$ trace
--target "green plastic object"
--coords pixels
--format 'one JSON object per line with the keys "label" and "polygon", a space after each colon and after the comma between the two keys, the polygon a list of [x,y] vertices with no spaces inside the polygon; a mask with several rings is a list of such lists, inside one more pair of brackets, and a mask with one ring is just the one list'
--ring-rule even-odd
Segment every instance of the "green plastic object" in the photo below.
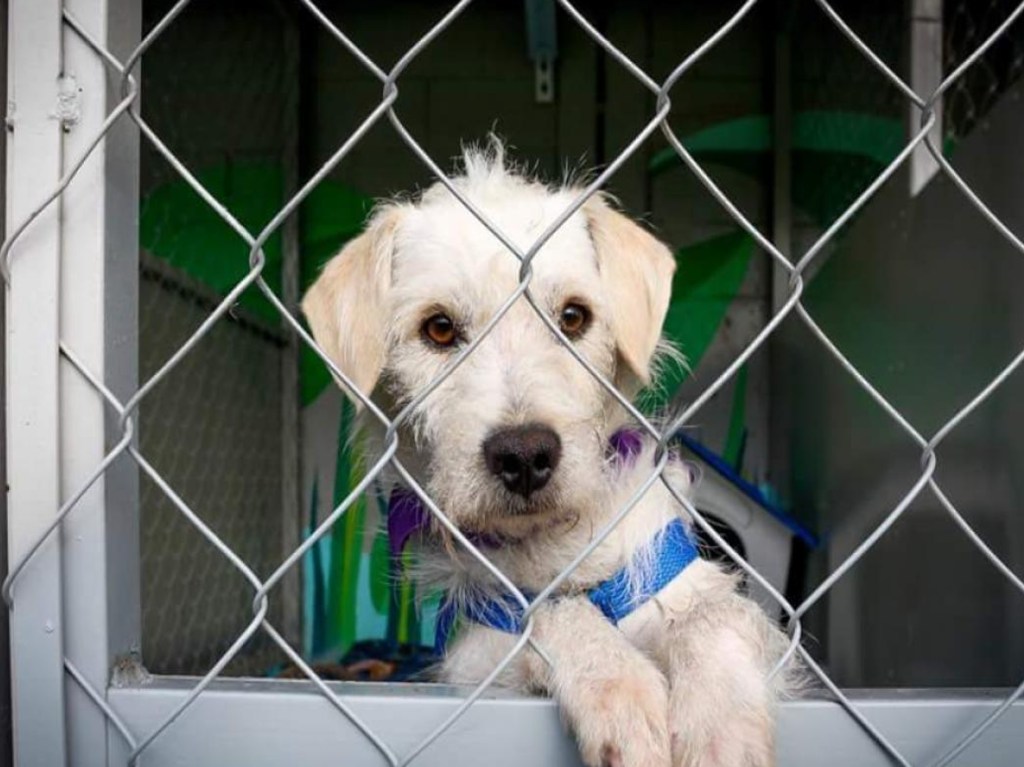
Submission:
{"label": "green plastic object", "polygon": [[[906,144],[904,123],[890,117],[847,111],[808,111],[795,113],[793,120],[792,147],[794,152],[792,189],[794,203],[822,224],[828,224],[846,209],[855,196],[883,170]],[[758,155],[771,152],[773,144],[771,116],[758,114],[719,123],[685,137],[682,144],[695,157],[725,165],[753,174],[764,166]],[[683,161],[671,147],[657,153],[650,162],[649,169],[654,176],[682,165]]]}
{"label": "green plastic object", "polygon": [[695,369],[712,343],[730,304],[738,292],[747,273],[755,248],[752,238],[744,232],[735,232],[706,240],[678,250],[675,255],[677,268],[673,281],[672,297],[664,326],[664,335],[679,347],[687,358],[687,370],[673,366],[665,370],[658,382],[658,388],[645,396],[644,407],[654,412],[666,406],[691,369]]}

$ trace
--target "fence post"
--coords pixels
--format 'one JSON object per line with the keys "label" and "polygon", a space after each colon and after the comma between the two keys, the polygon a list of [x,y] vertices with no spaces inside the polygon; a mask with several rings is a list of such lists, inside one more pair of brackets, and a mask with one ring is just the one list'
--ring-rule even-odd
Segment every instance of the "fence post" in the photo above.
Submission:
{"label": "fence post", "polygon": [[[282,559],[287,558],[302,542],[301,444],[301,418],[300,341],[294,333],[288,332],[282,354],[281,368],[282,434]],[[303,122],[301,114],[303,81],[301,24],[293,10],[282,6],[285,96],[284,110],[285,136],[281,160],[283,171],[282,200],[287,201],[297,192],[302,182],[304,151],[301,146]],[[298,314],[301,289],[301,249],[300,214],[296,212],[281,225],[282,242],[281,295],[284,305],[294,314]],[[282,634],[294,644],[302,645],[302,568],[297,564],[283,580],[280,588],[282,608]]]}
{"label": "fence post", "polygon": [[[60,498],[58,402],[58,321],[60,238],[58,205],[50,205],[14,244],[6,310],[7,451],[9,562],[18,561],[57,514]],[[61,167],[61,125],[57,115],[61,66],[61,5],[59,0],[11,0],[9,7],[7,150],[7,230],[8,234],[57,186]],[[57,536],[51,536],[17,582],[14,593],[16,606],[10,619],[14,750],[16,764],[57,767],[66,763],[63,639],[60,548]]]}
{"label": "fence post", "polygon": [[[137,388],[139,143],[137,127],[124,115],[113,125],[63,195],[60,340],[124,403]],[[123,674],[139,670],[141,642],[138,471],[133,461],[124,456],[113,463],[67,517],[63,534],[65,650],[79,671],[97,691],[106,691],[115,663]],[[60,370],[62,498],[77,492],[122,437],[118,416],[73,366],[65,361]],[[117,73],[70,27],[64,27],[65,74],[80,101],[77,121],[64,132],[65,168],[84,153],[122,97]],[[122,749],[121,737],[80,687],[68,680],[68,759],[72,765],[106,766]],[[91,36],[122,63],[138,43],[141,25],[140,0],[65,0],[65,7]]]}

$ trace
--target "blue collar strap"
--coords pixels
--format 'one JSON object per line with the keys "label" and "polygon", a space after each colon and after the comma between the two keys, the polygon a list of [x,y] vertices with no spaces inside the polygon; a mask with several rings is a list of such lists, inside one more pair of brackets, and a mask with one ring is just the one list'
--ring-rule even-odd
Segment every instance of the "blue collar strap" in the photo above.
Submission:
{"label": "blue collar strap", "polygon": [[[587,592],[588,598],[612,624],[616,624],[658,593],[699,556],[696,547],[681,519],[675,519],[666,525],[650,543],[653,551],[649,561],[646,552],[643,561],[634,562],[634,568],[623,568]],[[508,633],[520,633],[523,627],[523,608],[511,594],[503,594],[498,596],[484,595],[461,600],[461,610],[457,610],[455,603],[444,597],[437,617],[435,648],[442,655],[457,617]],[[523,592],[528,601],[533,601],[535,594]]]}

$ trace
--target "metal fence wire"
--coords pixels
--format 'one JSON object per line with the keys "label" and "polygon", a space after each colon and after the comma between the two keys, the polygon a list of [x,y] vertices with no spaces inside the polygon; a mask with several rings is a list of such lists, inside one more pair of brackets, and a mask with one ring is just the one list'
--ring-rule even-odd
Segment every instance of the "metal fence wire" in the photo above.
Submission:
{"label": "metal fence wire", "polygon": [[[119,421],[122,435],[83,485],[69,495],[45,531],[11,568],[2,593],[12,607],[18,604],[19,581],[41,547],[90,488],[118,461],[133,461],[181,518],[203,536],[248,584],[252,619],[159,725],[147,732],[132,732],[103,692],[85,678],[73,657],[64,658],[67,673],[123,737],[130,750],[129,763],[134,764],[158,738],[174,738],[176,722],[255,635],[264,634],[307,676],[327,701],[366,736],[389,765],[408,765],[453,726],[532,639],[534,609],[557,589],[654,483],[663,482],[668,437],[688,422],[768,340],[786,317],[797,316],[830,354],[921,451],[920,474],[911,488],[854,551],[799,604],[791,604],[729,546],[688,500],[666,485],[703,531],[779,603],[792,639],[783,662],[797,655],[893,763],[910,763],[803,648],[801,619],[886,534],[919,494],[931,492],[977,550],[1023,595],[1024,584],[973,530],[934,478],[940,445],[956,427],[997,390],[1024,360],[1024,349],[934,434],[921,434],[852,364],[801,303],[811,265],[844,226],[919,147],[924,147],[965,198],[1023,255],[1024,245],[959,176],[931,139],[936,103],[960,84],[1024,10],[1024,2],[1013,9],[948,72],[932,93],[917,93],[846,24],[826,0],[815,0],[818,7],[847,41],[917,110],[920,125],[899,153],[804,253],[783,253],[749,221],[683,145],[670,124],[672,88],[743,20],[758,0],[744,1],[726,22],[680,62],[663,82],[655,81],[566,0],[558,0],[565,15],[654,96],[656,110],[644,127],[528,249],[518,248],[464,196],[404,126],[396,110],[400,97],[399,79],[408,66],[466,10],[471,0],[458,2],[389,69],[372,60],[310,0],[295,0],[381,84],[381,100],[358,128],[280,210],[262,231],[250,232],[202,184],[141,117],[136,69],[145,53],[191,3],[179,0],[127,57],[119,61],[72,14],[64,12],[64,22],[120,80],[121,97],[81,156],[68,158],[59,184],[22,220],[12,221],[0,252],[0,263],[9,282],[16,244],[35,219],[57,200],[116,123],[131,120],[145,139],[249,248],[248,272],[129,397],[114,396],[98,370],[90,370],[73,347],[61,342],[62,364],[90,386]],[[659,444],[659,460],[639,492],[552,583],[531,602],[447,518],[396,457],[399,429],[409,416],[474,350],[518,300],[531,302],[531,263],[544,242],[648,140],[659,131],[693,174],[728,213],[788,276],[788,294],[767,324],[727,368],[671,423],[657,429],[583,359],[542,311],[536,313],[572,354]],[[443,372],[395,417],[390,419],[362,394],[364,408],[387,430],[386,450],[360,483],[311,536],[264,578],[258,577],[244,557],[227,546],[206,522],[202,509],[191,506],[153,466],[133,436],[140,406],[155,397],[158,385],[188,361],[246,289],[259,289],[290,327],[354,393],[359,391],[316,345],[299,320],[264,280],[264,245],[326,175],[340,163],[374,125],[387,120],[411,152],[497,237],[520,264],[521,281],[479,336],[466,346]],[[317,676],[271,621],[274,588],[320,538],[325,535],[388,464],[419,497],[435,519],[521,603],[528,618],[520,638],[502,662],[437,727],[410,750],[399,753]],[[1024,682],[981,722],[962,734],[950,750],[933,763],[937,766],[949,763],[985,733],[1024,693]]]}
{"label": "metal fence wire", "polygon": [[[259,312],[242,301],[140,406],[137,424],[141,450],[187,503],[200,506],[207,523],[261,576],[272,571],[296,542],[286,529],[285,516],[298,520],[297,431],[285,405],[294,400],[287,376],[297,377],[292,353],[297,345],[269,309]],[[147,52],[141,88],[153,96],[142,101],[144,117],[189,168],[225,168],[223,186],[258,200],[244,172],[259,160],[276,169],[286,164],[282,137],[293,123],[287,26],[282,34],[283,13],[259,7],[244,16],[224,11],[189,25],[205,2],[167,29]],[[245,273],[245,245],[228,229],[215,229],[216,214],[202,219],[205,207],[155,149],[144,145],[139,152],[139,224],[138,367],[140,379],[150,378],[220,300],[219,288]],[[140,482],[139,512],[142,604],[142,643],[147,669],[159,674],[200,674],[216,660],[251,617],[244,595],[249,587],[216,551],[199,543],[192,528],[153,482]],[[226,669],[230,675],[255,675],[278,659],[273,643],[261,634]],[[299,588],[283,588],[271,605],[271,620],[293,641],[299,609]],[[210,243],[197,248],[189,232],[227,238],[235,248],[227,258],[209,258]],[[239,34],[245,49],[264,52],[259,62],[237,56],[223,41]],[[221,108],[218,121],[194,102],[215,89]],[[171,4],[144,2],[143,21],[158,20]],[[270,239],[270,274],[283,237]],[[205,113],[200,130],[189,130],[188,116]],[[200,271],[193,258],[213,269],[225,268],[223,277]],[[284,201],[276,196],[265,205],[272,209]],[[235,209],[235,215],[248,224],[251,220]],[[224,62],[219,72],[210,62]]]}
{"label": "metal fence wire", "polygon": [[[256,572],[270,572],[280,560],[281,435],[280,355],[286,344],[279,329],[264,326],[236,307],[234,321],[216,324],[200,350],[184,359],[174,380],[157,387],[139,409],[139,447],[185,501],[202,508],[204,518]],[[173,674],[206,670],[230,643],[230,638],[250,620],[246,602],[247,585],[215,550],[196,545],[191,527],[156,484],[144,481],[140,487],[140,544],[143,632],[146,666],[154,672]],[[140,374],[144,379],[157,370],[218,302],[211,290],[152,257],[142,259],[139,290]],[[235,674],[255,675],[274,662],[273,643],[257,636],[228,669]],[[270,605],[272,619],[280,624],[282,603]]]}

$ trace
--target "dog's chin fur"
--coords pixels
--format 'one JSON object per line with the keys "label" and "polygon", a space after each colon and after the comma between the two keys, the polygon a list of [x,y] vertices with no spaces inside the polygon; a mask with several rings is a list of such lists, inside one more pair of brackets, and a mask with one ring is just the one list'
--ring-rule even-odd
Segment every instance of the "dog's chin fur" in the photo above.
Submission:
{"label": "dog's chin fur", "polygon": [[[774,704],[786,677],[767,678],[786,640],[753,603],[737,594],[735,578],[710,562],[695,562],[616,626],[608,622],[582,593],[625,567],[635,584],[653,563],[652,540],[671,519],[688,518],[676,497],[690,493],[691,472],[673,460],[655,482],[654,444],[650,439],[631,461],[607,456],[609,436],[626,423],[624,408],[567,350],[535,313],[534,306],[557,323],[568,303],[582,304],[592,313],[589,325],[570,343],[592,368],[630,397],[652,378],[661,358],[678,356],[658,338],[670,296],[674,260],[668,249],[601,199],[593,199],[570,217],[542,247],[531,265],[531,307],[521,298],[457,368],[446,369],[457,350],[428,344],[423,325],[433,312],[448,314],[464,341],[475,337],[518,286],[519,263],[442,185],[434,185],[415,200],[382,206],[364,233],[329,264],[302,304],[318,342],[355,387],[369,393],[391,419],[408,409],[399,426],[396,458],[456,527],[518,588],[535,593],[544,590],[589,547],[593,549],[531,617],[533,649],[510,661],[497,682],[526,691],[546,690],[557,697],[588,765],[616,764],[625,767],[768,767],[772,762]],[[500,145],[466,152],[465,173],[452,183],[524,250],[574,201],[579,189],[546,186],[507,169]],[[527,500],[511,494],[489,470],[482,446],[495,431],[539,424],[560,437],[560,458],[548,484]],[[492,572],[437,522],[413,541],[420,595],[442,587],[456,603],[471,590],[504,590]],[[439,671],[446,681],[477,683],[505,659],[517,638],[471,623],[458,634]],[[368,462],[384,451],[384,428],[363,413]],[[432,391],[412,409],[407,406],[429,385]]]}
{"label": "dog's chin fur", "polygon": [[496,544],[509,545],[527,540],[539,534],[566,528],[580,519],[581,512],[564,503],[555,492],[547,492],[541,497],[527,501],[517,498],[510,498],[504,503],[499,502],[478,508],[474,514],[474,523],[460,528],[463,533]]}
{"label": "dog's chin fur", "polygon": [[[580,552],[610,525],[617,522],[611,532],[568,578],[558,593],[574,593],[591,587],[623,568],[644,566],[644,554],[658,531],[682,512],[661,481],[656,481],[623,518],[616,518],[654,472],[654,445],[650,442],[631,463],[604,462],[595,473],[596,486],[588,504],[555,506],[549,511],[526,516],[495,515],[494,522],[483,529],[466,530],[475,544],[496,567],[521,588],[535,592],[542,590],[570,564]],[[449,546],[443,534],[421,538],[415,559],[420,563],[414,577],[433,588],[457,589],[471,581],[477,590],[503,590],[486,568],[461,546]],[[681,495],[689,492],[691,474],[685,465],[673,459],[665,471],[665,478]]]}

